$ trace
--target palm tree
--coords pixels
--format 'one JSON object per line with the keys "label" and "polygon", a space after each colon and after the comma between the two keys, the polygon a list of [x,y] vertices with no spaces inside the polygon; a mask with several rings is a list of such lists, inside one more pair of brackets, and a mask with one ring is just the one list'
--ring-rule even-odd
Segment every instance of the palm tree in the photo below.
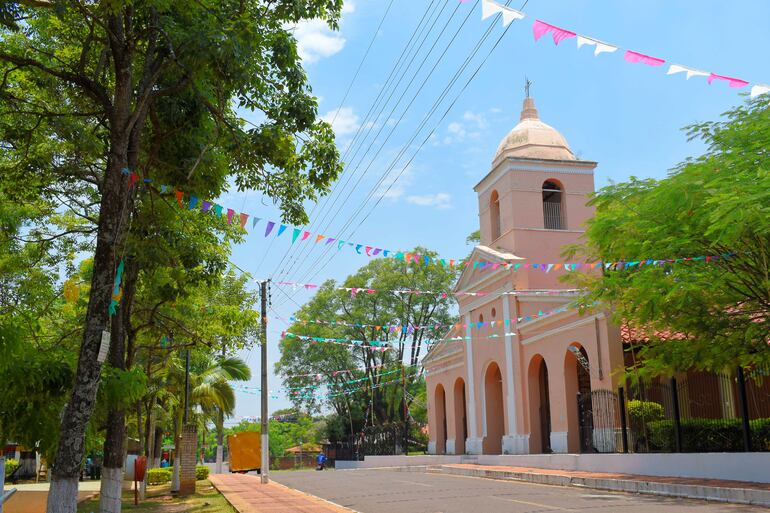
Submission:
{"label": "palm tree", "polygon": [[[232,415],[235,408],[235,393],[229,381],[248,381],[251,377],[250,367],[241,358],[233,356],[216,356],[209,353],[194,352],[191,356],[191,363],[189,376],[190,398],[188,422],[203,421],[214,418],[217,429],[217,460],[221,463],[223,428],[224,417]],[[169,359],[168,388],[178,399],[174,417],[174,432],[176,441],[181,429],[184,415],[185,379],[185,363],[181,356],[177,355]],[[178,488],[178,457],[174,466],[174,485],[172,489]]]}

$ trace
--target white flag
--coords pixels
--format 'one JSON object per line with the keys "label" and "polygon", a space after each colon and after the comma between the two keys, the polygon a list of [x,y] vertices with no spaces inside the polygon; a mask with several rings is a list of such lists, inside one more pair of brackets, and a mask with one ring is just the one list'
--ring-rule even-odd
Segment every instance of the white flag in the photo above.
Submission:
{"label": "white flag", "polygon": [[510,24],[513,20],[521,19],[525,17],[524,13],[496,3],[491,0],[482,0],[482,20],[494,15],[498,13],[502,13],[503,25],[506,26]]}
{"label": "white flag", "polygon": [[761,84],[757,84],[752,86],[750,95],[753,98],[760,95],[770,93],[770,85]]}
{"label": "white flag", "polygon": [[671,64],[667,73],[668,75],[682,72],[686,72],[686,79],[688,80],[694,76],[704,76],[709,77],[710,73],[695,69],[675,64]]}
{"label": "white flag", "polygon": [[577,44],[578,48],[582,47],[585,44],[595,46],[594,55],[597,56],[604,52],[614,52],[618,50],[619,47],[605,43],[598,40],[579,35],[577,37]]}

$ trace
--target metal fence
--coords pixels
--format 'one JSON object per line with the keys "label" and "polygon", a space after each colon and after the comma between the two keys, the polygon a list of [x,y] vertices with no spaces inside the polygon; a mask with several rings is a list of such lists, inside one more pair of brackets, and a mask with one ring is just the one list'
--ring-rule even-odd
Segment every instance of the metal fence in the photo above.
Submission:
{"label": "metal fence", "polygon": [[427,445],[414,437],[414,430],[418,427],[413,424],[409,425],[410,434],[405,436],[405,427],[403,423],[389,424],[369,427],[345,441],[340,441],[327,445],[327,455],[330,460],[363,460],[364,456],[397,455],[413,452],[427,452]]}
{"label": "metal fence", "polygon": [[715,452],[770,451],[770,367],[748,369],[738,369],[733,373],[711,373],[691,371],[679,378],[661,379],[627,384],[616,392],[609,390],[595,390],[587,394],[577,394],[581,452]]}

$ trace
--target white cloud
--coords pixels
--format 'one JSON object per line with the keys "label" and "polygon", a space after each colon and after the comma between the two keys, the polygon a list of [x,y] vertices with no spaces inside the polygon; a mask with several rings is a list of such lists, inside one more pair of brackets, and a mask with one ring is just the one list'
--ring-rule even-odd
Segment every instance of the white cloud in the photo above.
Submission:
{"label": "white cloud", "polygon": [[342,12],[344,14],[352,13],[355,12],[355,3],[351,0],[345,0],[343,5]]}
{"label": "white cloud", "polygon": [[422,195],[417,195],[407,196],[406,199],[407,203],[408,203],[420,206],[433,207],[439,209],[446,209],[451,207],[451,195],[447,193],[441,193]]}
{"label": "white cloud", "polygon": [[344,107],[327,112],[321,119],[330,123],[336,135],[341,136],[348,135],[357,131],[360,127],[359,118],[354,112],[351,107]]}
{"label": "white cloud", "polygon": [[377,196],[393,200],[397,200],[403,196],[408,188],[412,183],[414,179],[414,168],[411,164],[404,168],[398,165],[389,171],[387,176],[379,186],[376,192]]}
{"label": "white cloud", "polygon": [[447,125],[447,134],[441,142],[445,145],[449,145],[455,143],[462,143],[469,139],[477,139],[481,137],[483,131],[489,126],[486,117],[482,114],[478,114],[471,111],[466,111],[463,115],[461,121],[453,121]]}
{"label": "white cloud", "polygon": [[470,111],[466,111],[463,115],[463,120],[471,122],[475,122],[479,129],[484,129],[488,127],[487,121],[483,114],[477,114]]}
{"label": "white cloud", "polygon": [[346,41],[340,34],[330,29],[325,21],[317,19],[299,22],[294,29],[294,35],[298,43],[298,52],[304,63],[311,63],[316,62],[321,59],[329,57],[339,52],[344,48]]}

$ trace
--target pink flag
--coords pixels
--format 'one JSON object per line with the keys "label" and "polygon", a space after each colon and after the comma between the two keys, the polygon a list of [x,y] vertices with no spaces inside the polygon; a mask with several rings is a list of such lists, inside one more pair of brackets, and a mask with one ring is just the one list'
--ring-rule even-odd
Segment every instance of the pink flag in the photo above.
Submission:
{"label": "pink flag", "polygon": [[650,66],[660,66],[665,63],[665,60],[646,55],[633,51],[627,50],[624,55],[624,59],[628,62],[633,63],[637,63],[641,62]]}
{"label": "pink flag", "polygon": [[371,250],[374,249],[370,246],[365,246],[365,252],[367,256],[371,256]]}
{"label": "pink flag", "polygon": [[307,239],[309,237],[310,233],[311,232],[305,231],[303,234],[301,241],[303,241]]}
{"label": "pink flag", "polygon": [[228,209],[227,214],[228,224],[231,224],[232,222],[233,217],[235,213],[236,212],[232,209]]}
{"label": "pink flag", "polygon": [[535,40],[538,41],[545,33],[551,32],[555,44],[557,45],[562,41],[569,38],[576,37],[576,33],[548,24],[537,19],[533,25],[533,31]]}
{"label": "pink flag", "polygon": [[739,88],[747,86],[750,83],[741,79],[725,76],[715,74],[711,73],[707,80],[710,85],[714,80],[721,80],[728,81],[729,87],[734,88]]}

